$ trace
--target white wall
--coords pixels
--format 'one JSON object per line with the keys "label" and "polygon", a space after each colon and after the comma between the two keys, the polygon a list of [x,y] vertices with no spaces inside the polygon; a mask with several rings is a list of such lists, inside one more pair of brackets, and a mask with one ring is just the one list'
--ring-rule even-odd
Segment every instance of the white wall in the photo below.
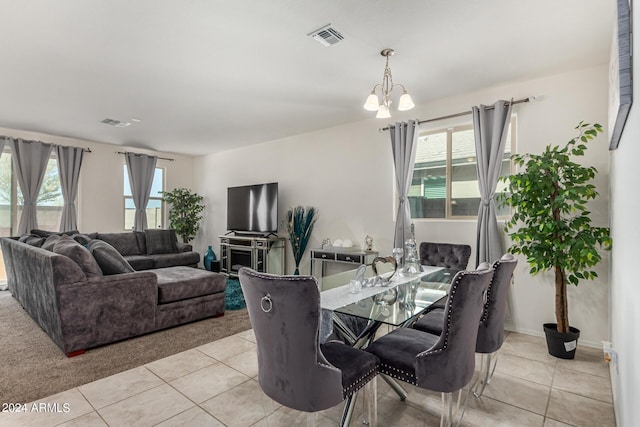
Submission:
{"label": "white wall", "polygon": [[128,147],[95,142],[4,128],[0,128],[0,135],[68,146],[79,146],[92,149],[92,153],[85,153],[81,173],[78,198],[78,228],[84,232],[112,232],[123,231],[124,223],[123,172],[124,156],[117,151],[131,151],[175,159],[175,161],[158,160],[157,166],[166,168],[165,177],[165,189],[170,190],[177,187],[184,187],[191,188],[193,181],[193,158],[189,156],[155,152]]}
{"label": "white wall", "polygon": [[[640,65],[636,60],[633,75],[634,86],[633,95],[634,101],[618,149],[612,152],[611,187],[611,219],[613,243],[611,270],[611,338],[612,344],[619,354],[618,366],[612,366],[611,373],[617,422],[619,426],[640,426],[640,368],[637,363],[640,358],[640,341],[637,334],[640,329],[640,316],[638,308],[640,301],[640,291],[638,275],[635,269],[640,239],[640,229],[638,225],[638,212],[640,212],[640,198],[637,191],[640,186],[640,173],[638,169],[638,159],[640,159],[640,110],[637,105],[640,101]],[[633,37],[634,59],[640,55],[640,36],[635,31]],[[633,8],[632,22],[640,22],[640,9]]]}
{"label": "white wall", "polygon": [[[287,209],[298,204],[315,206],[320,209],[320,217],[313,234],[310,247],[318,247],[323,237],[349,239],[361,244],[366,234],[373,236],[375,247],[383,254],[390,254],[394,229],[394,176],[388,132],[381,133],[377,130],[388,122],[371,119],[282,139],[250,147],[218,153],[195,159],[195,189],[206,197],[208,206],[202,232],[196,241],[199,249],[211,244],[218,248],[218,235],[226,232],[226,187],[279,181],[279,215],[282,220]],[[546,144],[563,144],[574,136],[573,129],[580,120],[606,124],[607,88],[607,66],[597,67],[530,81],[511,84],[440,100],[419,107],[407,114],[394,116],[394,120],[418,117],[424,119],[469,110],[472,105],[480,103],[490,104],[500,98],[507,99],[542,95],[539,102],[514,106],[518,116],[518,151],[523,152],[539,152]],[[521,260],[512,290],[512,327],[521,331],[542,335],[542,323],[554,321],[554,297],[553,278],[549,275],[532,278],[525,263]],[[608,295],[608,267],[605,262],[597,269],[601,277],[594,283],[582,283],[579,289],[570,289],[570,324],[582,330],[581,343],[596,345],[609,336]],[[475,221],[416,220],[416,236],[418,241],[441,241],[467,243],[475,247]],[[608,157],[606,137],[601,137],[592,143],[585,160],[596,166],[600,172],[597,184],[602,197],[592,207],[597,225],[608,225]],[[440,121],[422,129],[439,128],[470,122],[468,116],[454,121]],[[308,253],[303,262],[301,272],[308,272]],[[288,273],[293,272],[290,250],[288,256]]]}

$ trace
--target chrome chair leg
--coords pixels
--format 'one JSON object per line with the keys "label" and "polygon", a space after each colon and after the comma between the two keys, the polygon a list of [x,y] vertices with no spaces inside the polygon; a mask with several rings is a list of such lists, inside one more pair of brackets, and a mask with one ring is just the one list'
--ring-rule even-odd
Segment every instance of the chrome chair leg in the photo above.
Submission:
{"label": "chrome chair leg", "polygon": [[[459,390],[458,401],[456,415],[456,421],[454,425],[458,426],[460,425],[468,404],[470,395],[472,391],[472,385],[474,384],[469,384],[469,387],[466,393],[463,389]],[[464,393],[464,400],[461,407],[460,401]]]}
{"label": "chrome chair leg", "polygon": [[453,402],[452,393],[446,393],[442,392],[442,399],[441,418],[440,427],[452,427],[453,409]]}
{"label": "chrome chair leg", "polygon": [[[490,376],[492,376],[491,364],[492,358],[492,354],[482,354],[480,373],[479,379],[476,383],[473,388],[473,393],[476,398],[480,398],[490,380]],[[494,367],[495,370],[495,364]]]}
{"label": "chrome chair leg", "polygon": [[316,427],[317,423],[317,412],[308,412],[307,415],[307,427]]}
{"label": "chrome chair leg", "polygon": [[364,388],[364,399],[365,413],[364,411],[365,418],[362,423],[371,427],[377,427],[377,377],[375,377],[367,383]]}
{"label": "chrome chair leg", "polygon": [[497,364],[499,354],[498,352],[494,352],[491,356],[491,357],[493,360],[493,368],[491,369],[491,373],[488,379],[487,384],[490,384],[490,382],[494,374]]}

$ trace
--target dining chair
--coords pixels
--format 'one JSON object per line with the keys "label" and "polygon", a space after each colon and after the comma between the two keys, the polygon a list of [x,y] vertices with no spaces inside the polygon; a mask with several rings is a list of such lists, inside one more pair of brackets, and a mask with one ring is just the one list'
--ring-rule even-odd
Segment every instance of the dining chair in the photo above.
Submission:
{"label": "dining chair", "polygon": [[407,382],[421,388],[442,393],[441,426],[453,424],[453,404],[452,393],[459,391],[458,404],[460,403],[461,390],[472,380],[475,368],[475,349],[479,323],[489,285],[494,274],[493,270],[488,263],[482,263],[476,271],[460,271],[454,277],[445,307],[446,319],[441,336],[410,328],[399,328],[378,339],[368,346],[367,350],[380,358],[380,372],[402,381]]}
{"label": "dining chair", "polygon": [[[441,243],[431,242],[421,242],[419,248],[420,261],[422,265],[436,266],[459,270],[463,270],[467,269],[468,264],[471,254],[471,246],[464,244]],[[426,311],[428,312],[437,309],[444,309],[447,297],[445,296],[434,302]]]}
{"label": "dining chair", "polygon": [[247,268],[240,268],[239,277],[257,344],[259,383],[264,392],[275,401],[292,409],[307,412],[307,424],[315,424],[315,413],[335,406],[364,387],[367,422],[375,427],[377,421],[376,380],[380,360],[374,355],[339,342],[319,343],[320,295],[316,278],[309,276],[282,276],[263,273]]}
{"label": "dining chair", "polygon": [[419,254],[421,265],[439,266],[447,268],[462,270],[466,270],[471,254],[471,248],[469,245],[461,244],[426,242],[421,242],[419,248]]}
{"label": "dining chair", "polygon": [[[490,285],[479,326],[475,352],[482,354],[480,373],[478,380],[472,389],[475,397],[481,397],[487,384],[489,384],[497,363],[498,352],[504,341],[504,322],[509,288],[518,260],[511,254],[506,254],[493,263],[494,275]],[[426,314],[414,324],[413,328],[436,335],[441,335],[443,328],[445,310],[437,309]]]}

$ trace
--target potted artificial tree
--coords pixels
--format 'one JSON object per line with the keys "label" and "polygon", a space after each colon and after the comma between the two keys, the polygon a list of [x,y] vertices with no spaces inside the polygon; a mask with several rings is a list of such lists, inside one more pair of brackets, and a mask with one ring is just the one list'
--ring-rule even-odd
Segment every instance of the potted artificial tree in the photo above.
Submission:
{"label": "potted artificial tree", "polygon": [[184,243],[189,243],[195,236],[199,228],[199,224],[203,217],[202,213],[204,209],[203,201],[203,197],[185,188],[177,188],[169,192],[165,191],[162,192],[162,200],[170,204],[169,217],[170,226],[182,239]]}
{"label": "potted artificial tree", "polygon": [[586,205],[588,201],[599,195],[591,181],[597,173],[596,167],[586,167],[574,162],[570,158],[582,156],[587,148],[586,143],[603,130],[600,125],[580,122],[576,128],[578,135],[562,147],[548,145],[541,154],[513,155],[514,164],[523,171],[502,179],[507,185],[508,191],[499,198],[500,204],[513,207],[513,217],[504,224],[512,243],[509,252],[525,256],[530,266],[530,274],[553,270],[555,274],[555,304],[556,324],[550,323],[544,325],[549,353],[555,357],[573,359],[580,331],[569,325],[567,293],[567,284],[578,286],[580,280],[594,279],[598,275],[592,268],[602,260],[598,248],[610,249],[611,243],[609,228],[592,226],[590,215]]}

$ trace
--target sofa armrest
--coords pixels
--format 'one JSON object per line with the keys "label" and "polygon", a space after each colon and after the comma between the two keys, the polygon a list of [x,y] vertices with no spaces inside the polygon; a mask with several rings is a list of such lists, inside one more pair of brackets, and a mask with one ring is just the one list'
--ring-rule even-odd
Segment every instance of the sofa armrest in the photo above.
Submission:
{"label": "sofa armrest", "polygon": [[75,283],[59,285],[57,289],[61,324],[64,340],[64,349],[66,353],[116,341],[149,332],[155,329],[155,316],[158,296],[157,277],[153,272],[135,272],[131,273],[105,276]]}
{"label": "sofa armrest", "polygon": [[189,252],[193,251],[193,249],[192,245],[184,243],[178,242],[177,241],[178,252]]}

